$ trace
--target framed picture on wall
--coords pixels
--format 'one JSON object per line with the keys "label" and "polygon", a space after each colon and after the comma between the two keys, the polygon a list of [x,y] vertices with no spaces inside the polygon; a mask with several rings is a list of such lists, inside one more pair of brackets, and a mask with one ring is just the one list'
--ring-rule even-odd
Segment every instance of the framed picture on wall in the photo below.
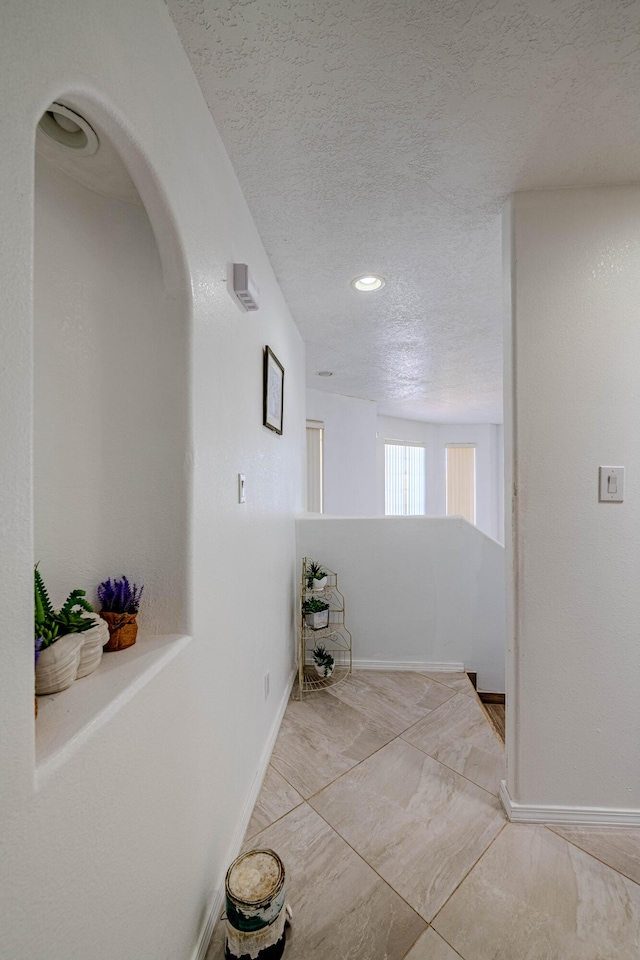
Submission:
{"label": "framed picture on wall", "polygon": [[283,408],[284,368],[270,348],[266,346],[264,352],[263,395],[263,425],[281,435],[283,431]]}

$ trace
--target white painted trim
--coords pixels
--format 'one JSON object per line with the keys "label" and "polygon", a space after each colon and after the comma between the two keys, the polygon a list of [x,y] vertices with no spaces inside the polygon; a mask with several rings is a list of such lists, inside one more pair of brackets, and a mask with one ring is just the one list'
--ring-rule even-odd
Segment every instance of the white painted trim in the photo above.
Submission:
{"label": "white painted trim", "polygon": [[606,825],[640,826],[640,809],[556,806],[550,805],[530,805],[514,802],[511,798],[505,781],[501,781],[499,796],[510,822],[523,823]]}
{"label": "white painted trim", "polygon": [[464,664],[460,662],[395,661],[363,660],[353,659],[353,670],[376,670],[399,671],[430,672],[464,672]]}
{"label": "white painted trim", "polygon": [[217,920],[221,913],[223,908],[224,898],[224,885],[218,887],[214,897],[210,904],[197,944],[196,948],[192,956],[192,960],[205,960],[211,941]]}
{"label": "white painted trim", "polygon": [[205,960],[215,926],[222,911],[224,902],[224,883],[227,867],[239,854],[254,807],[262,785],[273,749],[290,696],[293,684],[297,677],[297,664],[293,669],[288,681],[273,724],[259,761],[256,772],[234,835],[228,851],[224,871],[218,882],[198,938],[197,945],[192,956],[192,960]]}

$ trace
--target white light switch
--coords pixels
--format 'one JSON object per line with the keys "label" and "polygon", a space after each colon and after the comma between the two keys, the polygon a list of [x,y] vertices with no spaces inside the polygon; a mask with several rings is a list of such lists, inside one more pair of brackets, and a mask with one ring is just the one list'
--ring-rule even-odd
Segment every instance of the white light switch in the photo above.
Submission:
{"label": "white light switch", "polygon": [[624,467],[614,466],[601,466],[599,469],[600,474],[599,491],[599,502],[622,502],[624,498]]}
{"label": "white light switch", "polygon": [[238,474],[238,503],[246,503],[245,484],[245,474]]}

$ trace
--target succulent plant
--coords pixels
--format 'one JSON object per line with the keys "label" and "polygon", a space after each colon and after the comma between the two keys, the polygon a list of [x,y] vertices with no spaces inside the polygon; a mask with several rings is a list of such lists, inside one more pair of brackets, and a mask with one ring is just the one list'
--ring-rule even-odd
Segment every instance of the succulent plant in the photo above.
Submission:
{"label": "succulent plant", "polygon": [[137,614],[144,587],[138,588],[136,584],[131,585],[127,577],[123,575],[121,580],[110,578],[99,585],[97,590],[102,609],[105,612]]}
{"label": "succulent plant", "polygon": [[305,600],[302,605],[302,610],[304,614],[309,614],[321,612],[330,608],[329,603],[316,597],[312,597]]}
{"label": "succulent plant", "polygon": [[325,677],[329,676],[333,669],[334,663],[335,662],[333,656],[328,652],[323,644],[317,644],[312,653],[313,658],[317,667],[323,671]]}
{"label": "succulent plant", "polygon": [[[76,589],[71,592],[59,612],[55,612],[42,577],[36,564],[34,572],[34,598],[35,602],[34,617],[34,629],[37,653],[54,643],[58,638],[68,633],[83,632],[95,626],[93,618],[83,617],[77,608],[92,613],[93,609],[85,598],[87,593],[83,590]],[[41,642],[37,648],[37,641]]]}
{"label": "succulent plant", "polygon": [[307,588],[311,589],[314,580],[320,580],[327,576],[327,572],[320,564],[313,560],[312,560],[307,563],[306,568]]}

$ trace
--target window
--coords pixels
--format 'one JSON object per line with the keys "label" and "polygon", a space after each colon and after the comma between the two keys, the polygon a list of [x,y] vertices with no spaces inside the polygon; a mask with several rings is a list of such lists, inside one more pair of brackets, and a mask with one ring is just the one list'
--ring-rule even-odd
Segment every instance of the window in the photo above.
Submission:
{"label": "window", "polygon": [[461,516],[474,525],[476,521],[476,487],[475,446],[468,444],[462,445],[452,444],[446,446],[446,516]]}
{"label": "window", "polygon": [[426,449],[424,445],[397,442],[385,440],[385,515],[424,515],[426,511]]}
{"label": "window", "polygon": [[306,438],[307,472],[307,499],[306,508],[308,512],[323,513],[323,456],[324,434],[324,424],[319,421],[307,421]]}

